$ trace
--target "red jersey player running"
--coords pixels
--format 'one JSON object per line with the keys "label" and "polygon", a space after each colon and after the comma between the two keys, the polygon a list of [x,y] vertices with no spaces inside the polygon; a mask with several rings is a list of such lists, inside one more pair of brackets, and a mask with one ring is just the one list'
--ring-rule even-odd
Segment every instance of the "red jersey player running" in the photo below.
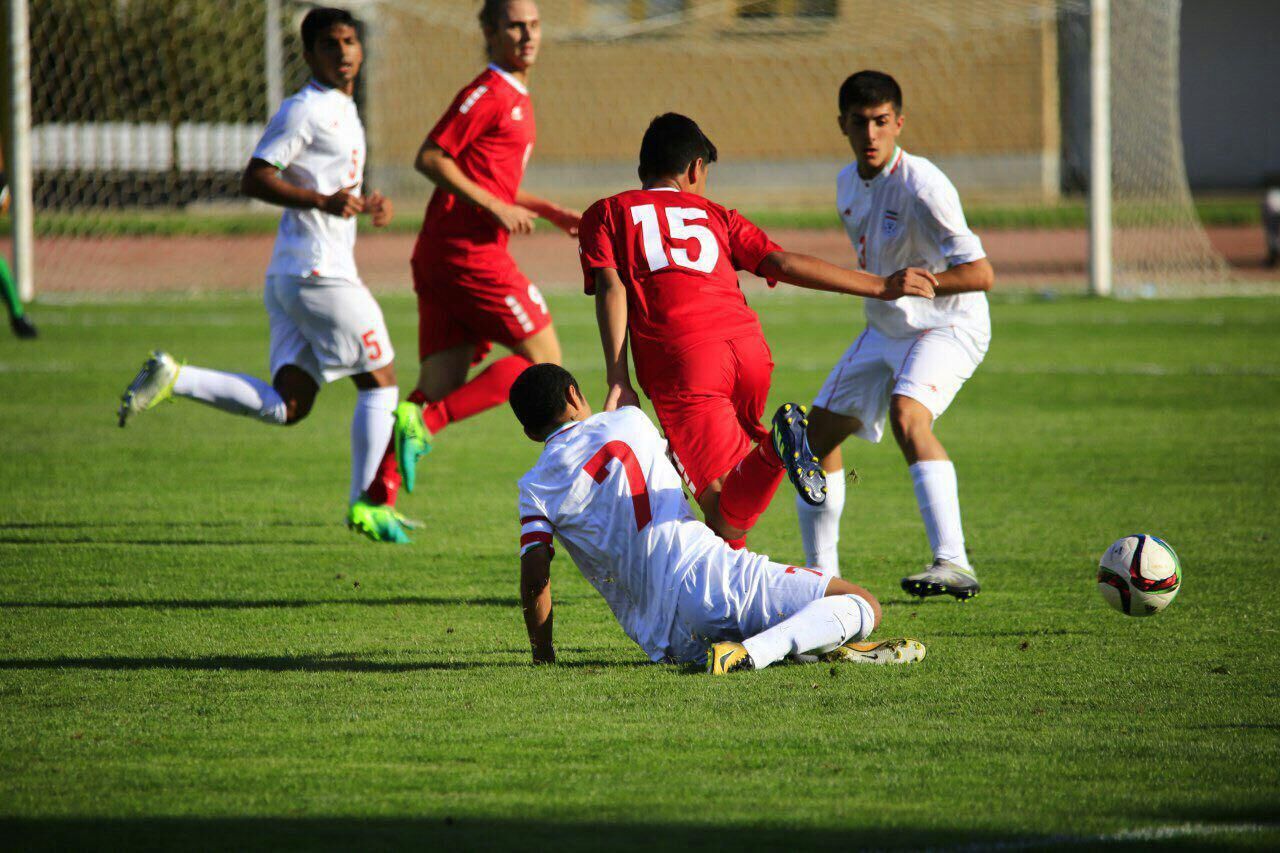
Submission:
{"label": "red jersey player running", "polygon": [[604,410],[639,404],[627,368],[628,336],[634,353],[637,376],[670,443],[671,454],[704,513],[708,525],[735,547],[744,547],[746,534],[770,502],[785,471],[803,500],[820,505],[826,486],[822,469],[808,447],[803,407],[788,403],[778,410],[770,432],[761,423],[774,365],[758,319],[738,286],[737,269],[807,288],[892,300],[905,294],[932,297],[934,280],[926,270],[906,269],[885,277],[847,270],[806,255],[785,252],[747,219],[704,198],[709,168],[718,151],[693,120],[670,112],[653,120],[641,145],[639,175],[644,187],[599,201],[586,212],[581,225],[580,246],[587,293],[595,295],[609,388]]}
{"label": "red jersey player running", "polygon": [[[431,449],[431,438],[449,424],[472,416],[505,401],[512,381],[533,362],[559,362],[561,349],[541,292],[520,272],[507,250],[509,234],[530,234],[536,216],[545,218],[575,236],[580,214],[519,190],[537,136],[533,108],[527,87],[530,71],[537,58],[541,35],[539,12],[533,0],[486,0],[479,15],[491,64],[461,91],[421,145],[414,167],[436,184],[411,261],[419,308],[419,354],[421,370],[416,390],[397,408],[395,437],[370,498],[392,504],[398,484],[395,456],[407,491],[414,491],[417,458]],[[468,381],[469,368],[484,358],[494,340],[512,351]]]}
{"label": "red jersey player running", "polygon": [[594,416],[572,375],[557,365],[541,364],[524,371],[511,388],[510,403],[528,438],[546,443],[537,464],[520,481],[521,549],[521,599],[535,664],[555,662],[549,577],[554,534],[591,585],[602,595],[625,632],[655,662],[695,663],[708,654],[712,674],[762,668],[788,657],[886,664],[911,662],[925,657],[924,645],[912,639],[863,642],[879,622],[879,603],[863,588],[818,570],[778,564],[745,550],[733,550],[690,513],[678,475],[665,454],[666,444],[644,413],[631,405]]}

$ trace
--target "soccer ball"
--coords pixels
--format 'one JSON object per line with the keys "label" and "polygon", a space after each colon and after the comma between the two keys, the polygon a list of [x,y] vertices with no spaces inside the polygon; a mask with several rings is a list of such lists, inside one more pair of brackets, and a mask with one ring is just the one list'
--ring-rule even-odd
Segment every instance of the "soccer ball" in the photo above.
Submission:
{"label": "soccer ball", "polygon": [[1109,547],[1100,560],[1097,580],[1099,593],[1113,607],[1130,616],[1150,616],[1164,609],[1176,596],[1181,584],[1181,568],[1177,555],[1167,543],[1153,535],[1135,534],[1119,539]]}

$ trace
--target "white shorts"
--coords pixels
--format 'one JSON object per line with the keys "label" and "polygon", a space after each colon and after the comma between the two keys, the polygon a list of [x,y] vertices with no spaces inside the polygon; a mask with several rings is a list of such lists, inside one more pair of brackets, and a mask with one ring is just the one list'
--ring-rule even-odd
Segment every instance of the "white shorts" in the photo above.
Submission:
{"label": "white shorts", "polygon": [[270,326],[270,369],[272,378],[284,365],[294,365],[304,370],[320,385],[348,376],[371,372],[392,363],[394,354],[381,309],[372,295],[362,283],[332,278],[308,278],[272,275],[267,277],[264,299]]}
{"label": "white shorts", "polygon": [[830,372],[814,402],[814,407],[821,407],[839,415],[858,418],[863,426],[854,434],[868,441],[879,442],[882,438],[891,395],[910,397],[926,406],[936,419],[942,415],[985,356],[988,340],[956,327],[934,328],[911,338],[889,338],[869,326],[849,348]]}
{"label": "white shorts", "polygon": [[823,597],[832,576],[819,570],[773,563],[767,557],[744,550],[732,551],[727,559],[724,551],[714,550],[690,573],[680,590],[667,650],[667,659],[679,663],[703,662],[710,643],[721,641],[739,641],[757,634],[791,616],[810,603]]}

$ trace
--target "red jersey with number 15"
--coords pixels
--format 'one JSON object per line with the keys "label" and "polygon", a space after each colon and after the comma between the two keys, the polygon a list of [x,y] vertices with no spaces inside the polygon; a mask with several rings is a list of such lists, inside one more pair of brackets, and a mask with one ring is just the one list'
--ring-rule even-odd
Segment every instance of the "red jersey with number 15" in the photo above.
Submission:
{"label": "red jersey with number 15", "polygon": [[[525,86],[512,75],[492,65],[462,89],[427,137],[453,159],[467,177],[506,203],[514,203],[537,136],[532,102]],[[432,260],[464,262],[489,249],[505,250],[509,234],[489,215],[442,188],[437,188],[430,199],[415,250],[415,258],[424,252]]]}
{"label": "red jersey with number 15", "polygon": [[627,290],[628,326],[638,368],[707,341],[762,335],[759,320],[738,285],[737,270],[755,273],[766,256],[782,249],[748,219],[699,195],[663,188],[628,191],[597,202],[584,214],[580,227],[580,256],[587,294],[595,293],[594,272],[606,268],[616,270]]}

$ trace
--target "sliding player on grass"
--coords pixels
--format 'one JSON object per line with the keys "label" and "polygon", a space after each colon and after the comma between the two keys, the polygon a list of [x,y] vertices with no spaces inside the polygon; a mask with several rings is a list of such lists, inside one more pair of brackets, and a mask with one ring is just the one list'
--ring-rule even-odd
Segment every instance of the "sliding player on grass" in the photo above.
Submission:
{"label": "sliding player on grass", "polygon": [[[839,211],[862,268],[879,275],[906,265],[926,267],[936,275],[935,299],[923,300],[910,295],[891,301],[866,301],[867,327],[831,371],[810,413],[810,444],[828,474],[842,471],[841,444],[850,434],[877,443],[882,436],[886,417],[908,464],[934,560],[923,572],[902,579],[903,590],[919,597],[948,594],[964,601],[981,589],[965,552],[955,469],[932,427],[983,359],[991,337],[986,292],[995,278],[979,239],[968,228],[956,190],[944,174],[929,161],[906,153],[895,144],[903,125],[901,89],[891,76],[864,70],[846,79],[839,92],[840,125],[857,160],[841,172],[836,183]],[[844,502],[844,479],[828,476],[828,499],[821,507],[796,502],[807,562],[838,574],[837,550],[839,519]]]}
{"label": "sliding player on grass", "polygon": [[[485,0],[479,16],[490,64],[479,76],[461,90],[422,144],[414,166],[436,185],[412,257],[413,284],[418,297],[420,374],[416,389],[396,413],[396,444],[388,453],[370,497],[393,504],[397,485],[395,456],[407,490],[414,491],[417,458],[430,450],[432,438],[449,424],[468,418],[505,401],[512,382],[532,362],[560,362],[561,348],[542,294],[520,271],[506,249],[510,234],[529,234],[539,216],[575,236],[580,214],[520,190],[520,185],[536,139],[535,117],[527,86],[542,38],[538,6],[531,0]],[[468,381],[469,370],[484,358],[495,341],[511,351]]]}
{"label": "sliding player on grass", "polygon": [[242,190],[247,195],[285,208],[267,274],[264,299],[269,319],[271,384],[254,377],[178,364],[168,353],[154,352],[125,393],[119,411],[119,423],[173,395],[200,401],[222,410],[278,425],[296,424],[308,415],[321,385],[349,375],[359,389],[351,429],[351,474],[348,525],[377,541],[408,542],[402,516],[362,499],[390,440],[398,397],[391,344],[380,307],[358,277],[353,254],[357,214],[369,214],[375,227],[385,226],[392,218],[391,202],[376,192],[361,196],[366,147],[365,134],[351,93],[364,56],[353,17],[340,9],[313,9],[302,22],[303,52],[313,76],[304,88],[285,102],[270,122],[243,175]]}
{"label": "sliding player on grass", "polygon": [[826,659],[876,663],[907,663],[924,657],[924,646],[912,639],[863,642],[879,622],[879,603],[865,589],[817,570],[772,563],[766,557],[732,548],[690,513],[679,476],[666,455],[666,443],[645,414],[633,405],[593,415],[572,375],[557,365],[541,364],[525,370],[511,388],[510,403],[528,438],[546,444],[536,465],[519,481],[521,600],[535,664],[555,662],[550,574],[554,535],[591,585],[602,595],[625,632],[654,662],[697,663],[709,654],[709,670],[715,674],[766,667],[789,656],[818,655]]}
{"label": "sliding player on grass", "polygon": [[820,504],[824,497],[823,472],[805,441],[804,409],[791,403],[779,409],[770,431],[761,425],[774,365],[758,319],[739,288],[737,270],[813,289],[892,300],[906,293],[926,298],[932,295],[932,276],[921,270],[904,269],[885,277],[843,269],[809,256],[785,252],[745,217],[705,199],[710,164],[716,160],[717,150],[692,119],[671,112],[653,120],[641,144],[639,174],[643,187],[596,202],[584,216],[579,237],[586,292],[595,296],[608,385],[605,410],[639,403],[628,371],[628,346],[633,351],[638,382],[651,401],[677,463],[712,529],[736,547],[745,546],[745,536],[768,505],[786,472],[804,502]]}

